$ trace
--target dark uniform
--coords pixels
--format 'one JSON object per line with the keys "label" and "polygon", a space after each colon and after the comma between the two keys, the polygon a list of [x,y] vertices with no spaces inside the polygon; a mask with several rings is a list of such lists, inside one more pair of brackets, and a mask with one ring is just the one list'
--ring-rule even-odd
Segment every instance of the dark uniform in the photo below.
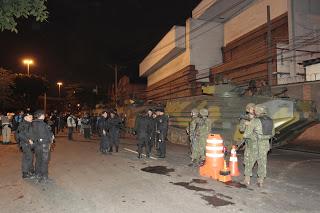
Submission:
{"label": "dark uniform", "polygon": [[151,147],[150,149],[151,143],[150,145],[151,126],[151,119],[146,115],[139,115],[136,120],[135,126],[135,130],[138,136],[138,158],[141,158],[143,147],[145,147],[146,155],[147,159],[148,158],[150,157]]}
{"label": "dark uniform", "polygon": [[157,118],[157,131],[158,135],[159,147],[158,154],[160,158],[165,158],[166,152],[166,140],[168,129],[168,120],[169,120],[168,116],[163,114],[164,115],[159,115]]}
{"label": "dark uniform", "polygon": [[122,128],[122,122],[120,118],[119,118],[116,114],[114,118],[109,118],[108,121],[108,126],[110,142],[110,151],[112,152],[114,145],[116,148],[116,152],[118,152],[119,144],[120,129]]}
{"label": "dark uniform", "polygon": [[86,139],[90,139],[91,137],[90,131],[91,127],[90,119],[88,115],[85,115],[82,119],[81,123],[82,125],[83,131],[84,129],[84,138]]}
{"label": "dark uniform", "polygon": [[19,125],[16,132],[16,138],[17,142],[21,148],[23,153],[22,158],[22,177],[25,178],[31,178],[34,172],[33,163],[33,153],[34,145],[29,143],[29,139],[30,141],[32,136],[31,133],[31,122],[29,122],[25,120],[23,120]]}
{"label": "dark uniform", "polygon": [[35,170],[36,175],[40,180],[44,180],[48,179],[48,166],[50,155],[50,146],[53,140],[53,134],[50,127],[44,121],[40,119],[37,119],[32,122],[32,141],[34,142],[35,146],[35,155],[36,157]]}
{"label": "dark uniform", "polygon": [[99,118],[97,125],[98,132],[101,137],[100,146],[100,152],[105,153],[109,150],[110,146],[110,140],[108,132],[108,119],[103,117]]}
{"label": "dark uniform", "polygon": [[157,132],[157,122],[156,118],[148,116],[148,118],[150,125],[150,131],[149,140],[149,144],[148,149],[149,147],[149,153],[151,153],[153,146],[156,146],[157,135],[156,130]]}

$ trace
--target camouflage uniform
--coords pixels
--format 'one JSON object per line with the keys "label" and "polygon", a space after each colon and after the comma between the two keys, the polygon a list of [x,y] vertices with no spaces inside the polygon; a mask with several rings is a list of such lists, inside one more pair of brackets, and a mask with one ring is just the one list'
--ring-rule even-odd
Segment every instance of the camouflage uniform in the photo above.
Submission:
{"label": "camouflage uniform", "polygon": [[[256,162],[258,163],[258,178],[259,176],[258,182],[261,186],[263,181],[266,176],[267,154],[270,148],[269,140],[273,135],[263,135],[262,123],[259,117],[262,115],[260,111],[258,114],[256,109],[257,117],[251,120],[247,126],[244,133],[244,137],[247,141],[246,142],[246,147],[244,155],[245,172],[244,172],[246,184],[250,185],[250,178],[252,175],[252,170]],[[274,135],[274,128],[273,133]]]}
{"label": "camouflage uniform", "polygon": [[192,157],[194,160],[200,162],[198,163],[203,163],[205,160],[206,142],[208,135],[209,133],[210,135],[212,122],[208,117],[208,110],[206,109],[201,109],[200,112],[201,118],[198,119],[198,122],[196,122],[195,133],[195,142],[193,150]]}
{"label": "camouflage uniform", "polygon": [[239,127],[239,131],[242,133],[244,133],[244,132],[246,128],[246,121],[250,121],[251,120],[250,115],[250,109],[251,111],[253,107],[254,109],[255,104],[253,103],[249,103],[248,105],[247,103],[246,110],[246,114],[240,117]]}
{"label": "camouflage uniform", "polygon": [[190,148],[192,161],[195,159],[193,154],[194,152],[195,144],[197,143],[196,139],[196,135],[195,131],[197,126],[197,124],[200,120],[200,118],[198,116],[198,110],[196,109],[192,109],[191,114],[192,117],[188,127],[187,126],[187,130],[186,130],[189,135]]}

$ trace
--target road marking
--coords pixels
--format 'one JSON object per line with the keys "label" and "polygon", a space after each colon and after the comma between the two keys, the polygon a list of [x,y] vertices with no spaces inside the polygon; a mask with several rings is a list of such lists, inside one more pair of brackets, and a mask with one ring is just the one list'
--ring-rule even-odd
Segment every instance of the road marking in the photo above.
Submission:
{"label": "road marking", "polygon": [[[125,148],[123,149],[132,153],[138,154],[139,153],[135,151],[127,148]],[[153,158],[155,157],[150,156],[151,159],[158,160],[158,158]],[[147,156],[145,154],[141,154],[145,157]]]}

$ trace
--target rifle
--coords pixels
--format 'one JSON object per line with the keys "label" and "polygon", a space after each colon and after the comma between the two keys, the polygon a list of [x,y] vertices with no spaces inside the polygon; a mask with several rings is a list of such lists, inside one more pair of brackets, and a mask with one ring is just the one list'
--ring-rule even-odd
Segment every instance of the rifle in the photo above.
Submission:
{"label": "rifle", "polygon": [[243,139],[240,143],[241,144],[237,145],[237,147],[236,151],[237,151],[245,144],[247,139]]}

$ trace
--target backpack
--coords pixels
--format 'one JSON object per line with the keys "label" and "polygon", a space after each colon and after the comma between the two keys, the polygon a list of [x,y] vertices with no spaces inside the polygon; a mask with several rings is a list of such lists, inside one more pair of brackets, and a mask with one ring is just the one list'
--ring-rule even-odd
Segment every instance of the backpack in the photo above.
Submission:
{"label": "backpack", "polygon": [[270,117],[266,116],[261,116],[263,117],[259,117],[260,122],[261,120],[262,127],[262,131],[263,135],[272,136],[273,134],[273,130],[274,126],[273,121]]}

